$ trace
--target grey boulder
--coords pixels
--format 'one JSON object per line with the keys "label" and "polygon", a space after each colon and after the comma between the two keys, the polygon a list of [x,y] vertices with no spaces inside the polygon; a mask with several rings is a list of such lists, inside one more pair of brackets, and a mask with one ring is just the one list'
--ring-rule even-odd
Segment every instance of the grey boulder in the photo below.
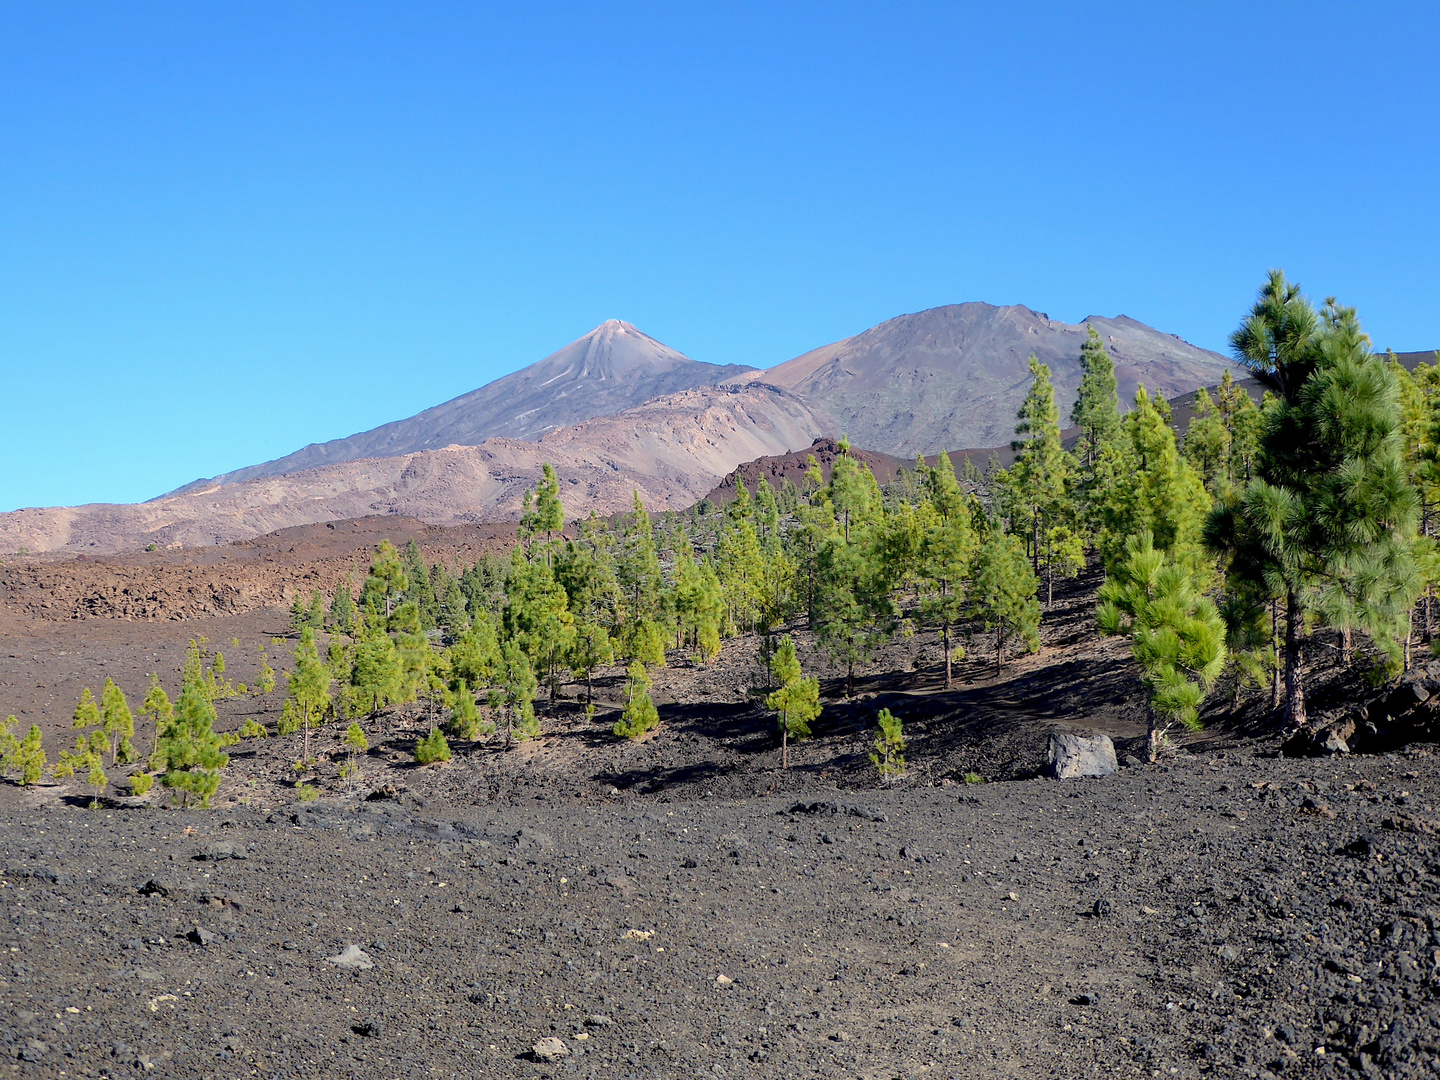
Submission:
{"label": "grey boulder", "polygon": [[1050,736],[1047,758],[1047,775],[1057,779],[1066,779],[1080,777],[1101,777],[1111,775],[1119,769],[1114,747],[1110,738],[1102,734],[1057,733]]}

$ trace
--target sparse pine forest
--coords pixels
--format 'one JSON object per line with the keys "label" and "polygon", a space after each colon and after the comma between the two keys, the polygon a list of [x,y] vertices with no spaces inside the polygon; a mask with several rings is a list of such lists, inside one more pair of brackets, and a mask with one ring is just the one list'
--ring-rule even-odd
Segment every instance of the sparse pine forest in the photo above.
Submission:
{"label": "sparse pine forest", "polygon": [[[289,615],[294,638],[285,699],[273,735],[296,737],[295,783],[315,777],[314,730],[340,720],[348,724],[346,778],[357,777],[374,717],[392,705],[423,706],[425,735],[412,747],[415,762],[443,764],[456,744],[499,737],[508,746],[543,734],[537,701],[577,695],[594,717],[596,679],[609,679],[608,724],[617,738],[638,739],[664,722],[650,691],[656,668],[714,663],[726,641],[747,637],[757,653],[751,703],[772,715],[781,761],[823,716],[824,700],[852,696],[858,675],[889,642],[924,630],[939,644],[945,688],[965,659],[1002,677],[1017,657],[1036,650],[1058,587],[1086,572],[1103,571],[1091,630],[1125,640],[1148,697],[1148,756],[1161,754],[1172,728],[1197,728],[1205,700],[1224,684],[1232,701],[1264,699],[1292,727],[1307,722],[1305,644],[1320,634],[1335,640],[1334,663],[1364,666],[1373,681],[1399,675],[1430,640],[1440,563],[1432,537],[1440,488],[1440,365],[1406,369],[1372,350],[1354,311],[1330,299],[1318,308],[1277,270],[1231,338],[1236,360],[1261,387],[1255,394],[1227,373],[1215,391],[1198,390],[1186,430],[1177,432],[1168,402],[1141,389],[1122,405],[1113,364],[1093,326],[1082,350],[1082,382],[1064,434],[1049,367],[1031,357],[1029,392],[1017,414],[1010,466],[920,459],[883,485],[845,442],[827,477],[814,457],[800,481],[737,483],[731,500],[652,517],[637,493],[630,514],[565,523],[559,478],[549,464],[528,496],[512,550],[463,565],[428,564],[417,544],[381,543],[362,581],[341,575],[330,590],[297,593]],[[135,766],[130,789],[139,794],[155,777],[182,803],[208,803],[235,739],[272,734],[253,718],[234,736],[215,734],[215,701],[247,692],[226,680],[224,656],[194,642],[174,702],[155,678],[139,710],[156,732],[147,758],[134,744],[135,722],[122,689],[107,681],[98,703],[88,689],[74,712],[75,743],[51,767],[103,791],[111,770]],[[0,765],[24,784],[38,780],[46,766],[37,728],[22,737],[12,716],[0,736]],[[887,784],[905,772],[900,719],[884,712],[874,760]],[[830,665],[828,685],[802,670],[794,638],[802,632]],[[264,648],[255,694],[278,684]]]}

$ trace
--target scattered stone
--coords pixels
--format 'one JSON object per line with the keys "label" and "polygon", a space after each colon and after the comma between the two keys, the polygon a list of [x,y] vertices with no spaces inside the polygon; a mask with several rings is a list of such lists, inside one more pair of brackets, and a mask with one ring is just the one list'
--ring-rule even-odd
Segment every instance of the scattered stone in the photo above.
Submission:
{"label": "scattered stone", "polygon": [[219,939],[218,935],[208,930],[201,926],[196,925],[186,936],[188,940],[203,947],[207,947],[216,943]]}
{"label": "scattered stone", "polygon": [[155,877],[151,877],[138,887],[139,894],[145,896],[158,895],[162,897],[168,897],[174,889],[172,884]]}
{"label": "scattered stone", "polygon": [[1095,900],[1092,909],[1092,914],[1096,917],[1108,917],[1114,913],[1114,906],[1112,901],[1107,897],[1101,897]]}
{"label": "scattered stone", "polygon": [[718,987],[728,987],[734,985],[734,980],[728,977],[725,974],[721,973],[717,975],[715,982]]}
{"label": "scattered stone", "polygon": [[1085,735],[1058,732],[1051,734],[1046,758],[1048,775],[1058,779],[1085,777],[1104,777],[1117,772],[1118,765],[1113,744],[1108,736],[1101,734]]}
{"label": "scattered stone", "polygon": [[206,846],[193,857],[197,861],[206,861],[243,860],[249,858],[243,846],[228,841],[222,841]]}
{"label": "scattered stone", "polygon": [[1301,812],[1305,814],[1323,819],[1334,819],[1336,816],[1323,801],[1318,801],[1312,797],[1306,797],[1301,804]]}
{"label": "scattered stone", "polygon": [[1433,835],[1438,831],[1435,823],[1419,817],[1402,813],[1398,813],[1382,818],[1381,828],[1393,831],[1399,831],[1428,836]]}
{"label": "scattered stone", "polygon": [[540,1040],[532,1046],[532,1056],[535,1061],[543,1063],[552,1063],[568,1055],[568,1049],[563,1041],[555,1037],[548,1037]]}
{"label": "scattered stone", "polygon": [[26,1041],[19,1050],[17,1055],[23,1062],[40,1062],[48,1050],[47,1044],[33,1038]]}
{"label": "scattered stone", "polygon": [[350,944],[340,954],[326,958],[328,962],[343,968],[359,970],[369,970],[375,967],[373,960],[358,945]]}
{"label": "scattered stone", "polygon": [[592,1014],[585,1017],[584,1022],[587,1027],[598,1028],[609,1027],[613,1025],[613,1021],[608,1015],[598,1014]]}
{"label": "scattered stone", "polygon": [[1369,859],[1378,853],[1378,844],[1375,838],[1363,835],[1348,843],[1342,850],[1343,853],[1356,858]]}
{"label": "scattered stone", "polygon": [[633,941],[648,941],[653,937],[654,931],[631,928],[626,930],[622,936],[622,940]]}
{"label": "scattered stone", "polygon": [[352,1032],[366,1038],[379,1038],[382,1034],[383,1028],[380,1020],[372,1018],[352,1024]]}
{"label": "scattered stone", "polygon": [[1091,1007],[1099,1004],[1099,995],[1094,992],[1088,992],[1079,994],[1069,999],[1071,1004],[1084,1007]]}
{"label": "scattered stone", "polygon": [[400,790],[393,784],[387,783],[371,791],[366,797],[366,801],[372,802],[397,799],[400,794]]}

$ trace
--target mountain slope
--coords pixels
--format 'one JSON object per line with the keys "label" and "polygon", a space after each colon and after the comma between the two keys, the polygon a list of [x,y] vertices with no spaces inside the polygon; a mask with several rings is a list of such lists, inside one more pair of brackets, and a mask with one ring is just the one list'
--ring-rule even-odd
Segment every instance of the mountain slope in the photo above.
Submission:
{"label": "mountain slope", "polygon": [[567,518],[629,510],[635,489],[652,511],[689,507],[740,463],[810,445],[824,427],[802,400],[780,389],[761,384],[741,387],[707,387],[662,397],[609,418],[596,418],[552,431],[538,442],[496,437],[475,446],[453,446],[403,455],[372,457],[167,496],[146,503],[21,510],[0,515],[0,551],[109,553],[158,545],[211,546],[292,526],[378,514],[403,514],[435,524],[517,520],[524,491],[535,484],[544,461],[556,467]]}
{"label": "mountain slope", "polygon": [[1091,324],[1101,335],[1116,367],[1122,401],[1130,400],[1139,384],[1169,397],[1216,381],[1229,362],[1224,357],[1188,344],[1127,317],[1091,317],[1076,325],[1055,321],[1026,307],[969,303],[936,308],[891,319],[853,337],[824,346],[761,373],[738,378],[761,380],[793,391],[833,418],[837,430],[865,449],[904,456],[963,446],[1003,445],[1012,437],[1016,412],[1030,384],[1027,361],[1032,352],[1051,367],[1063,421],[1067,422],[1080,380],[1079,351]]}
{"label": "mountain slope", "polygon": [[198,480],[170,494],[180,494],[357,459],[403,455],[455,445],[474,446],[493,436],[533,441],[560,427],[598,416],[611,416],[654,398],[717,383],[753,370],[740,365],[716,365],[695,361],[653,339],[625,321],[609,320],[574,342],[534,364],[418,414],[349,437],[311,445],[282,458],[229,472],[209,480]]}

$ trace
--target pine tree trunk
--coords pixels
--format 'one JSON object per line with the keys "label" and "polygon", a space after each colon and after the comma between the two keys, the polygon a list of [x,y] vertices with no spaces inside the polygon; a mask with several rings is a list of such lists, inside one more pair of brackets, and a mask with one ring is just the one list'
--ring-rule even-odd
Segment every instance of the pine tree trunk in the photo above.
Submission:
{"label": "pine tree trunk", "polygon": [[854,659],[852,654],[848,659],[847,682],[847,699],[853,696],[854,684]]}
{"label": "pine tree trunk", "polygon": [[1404,642],[1404,671],[1408,672],[1411,668],[1412,660],[1413,616],[1413,607],[1411,611],[1407,616],[1407,627]]}
{"label": "pine tree trunk", "polygon": [[1278,616],[1278,600],[1272,600],[1272,647],[1275,652],[1275,663],[1272,669],[1271,684],[1271,706],[1272,710],[1278,710],[1282,701],[1281,690],[1280,644]]}
{"label": "pine tree trunk", "polygon": [[997,626],[996,637],[996,673],[997,677],[1001,675],[1003,671],[1003,630]]}
{"label": "pine tree trunk", "polygon": [[782,770],[788,770],[788,718],[782,712]]}
{"label": "pine tree trunk", "polygon": [[1307,722],[1307,716],[1301,664],[1302,625],[1303,617],[1299,598],[1293,591],[1287,596],[1286,607],[1285,651],[1285,687],[1286,695],[1285,714],[1288,725],[1295,728],[1303,727]]}
{"label": "pine tree trunk", "polygon": [[950,629],[948,620],[943,625],[942,638],[945,651],[945,686],[947,690],[952,686],[952,651],[950,643]]}
{"label": "pine tree trunk", "polygon": [[1352,662],[1354,648],[1353,643],[1353,631],[1351,627],[1347,626],[1341,630],[1341,653],[1342,665],[1347,666]]}
{"label": "pine tree trunk", "polygon": [[1155,713],[1151,709],[1149,712],[1145,754],[1147,762],[1154,764],[1158,757],[1160,738],[1160,731]]}

